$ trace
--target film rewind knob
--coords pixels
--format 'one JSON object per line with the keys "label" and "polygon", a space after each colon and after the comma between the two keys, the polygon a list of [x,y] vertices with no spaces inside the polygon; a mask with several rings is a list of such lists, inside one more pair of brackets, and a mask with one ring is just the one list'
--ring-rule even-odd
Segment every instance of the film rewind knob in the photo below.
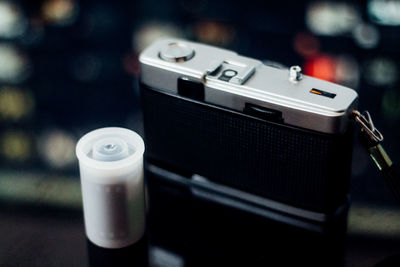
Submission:
{"label": "film rewind knob", "polygon": [[166,61],[175,62],[184,62],[189,60],[193,57],[195,53],[193,49],[183,44],[174,42],[170,43],[163,48],[159,54],[160,58]]}

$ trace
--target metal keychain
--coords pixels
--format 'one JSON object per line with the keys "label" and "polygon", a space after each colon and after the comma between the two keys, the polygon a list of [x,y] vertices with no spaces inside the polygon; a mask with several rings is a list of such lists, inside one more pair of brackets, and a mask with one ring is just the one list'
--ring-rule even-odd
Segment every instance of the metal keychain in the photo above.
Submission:
{"label": "metal keychain", "polygon": [[367,139],[361,142],[368,147],[366,147],[371,157],[379,169],[381,171],[388,168],[392,166],[393,163],[381,145],[381,143],[384,139],[384,138],[380,131],[376,129],[374,125],[370,115],[368,111],[364,111],[363,114],[356,110],[352,111],[353,118],[358,125],[359,125],[361,129],[361,134]]}
{"label": "metal keychain", "polygon": [[368,111],[361,113],[356,110],[352,110],[352,118],[361,128],[359,136],[361,143],[366,149],[376,165],[381,172],[389,186],[398,200],[400,200],[400,173],[394,165],[392,161],[380,143],[384,140],[382,133],[377,129],[375,127],[371,117]]}

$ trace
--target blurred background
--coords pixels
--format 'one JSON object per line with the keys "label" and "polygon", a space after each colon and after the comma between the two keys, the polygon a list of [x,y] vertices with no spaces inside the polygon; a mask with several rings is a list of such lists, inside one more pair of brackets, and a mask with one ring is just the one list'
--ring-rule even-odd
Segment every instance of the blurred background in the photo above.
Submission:
{"label": "blurred background", "polygon": [[[0,233],[9,232],[6,223],[14,222],[9,211],[43,209],[76,211],[81,213],[81,200],[78,167],[75,152],[76,141],[84,134],[99,127],[112,126],[126,127],[142,133],[140,102],[138,98],[138,54],[156,38],[170,36],[183,38],[231,49],[242,55],[259,59],[266,64],[284,68],[293,65],[302,65],[305,74],[347,86],[357,90],[360,96],[360,110],[369,110],[377,127],[385,136],[384,146],[394,162],[400,162],[400,0],[338,1],[213,1],[209,0],[143,1],[80,1],[76,0],[14,1],[0,0],[0,205],[4,218]],[[396,251],[389,249],[400,244],[400,210],[369,157],[356,141],[354,147],[352,188],[352,206],[349,223],[349,234],[362,238],[368,236],[388,241],[389,247],[376,248],[376,260]]]}

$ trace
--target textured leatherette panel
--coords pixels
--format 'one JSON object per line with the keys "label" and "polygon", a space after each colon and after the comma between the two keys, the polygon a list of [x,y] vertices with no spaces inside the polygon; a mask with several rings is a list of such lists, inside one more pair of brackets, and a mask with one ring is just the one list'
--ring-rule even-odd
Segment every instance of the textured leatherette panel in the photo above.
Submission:
{"label": "textured leatherette panel", "polygon": [[256,194],[296,206],[325,213],[331,213],[344,203],[349,190],[352,133],[349,129],[345,135],[330,135],[261,120],[237,112],[172,95],[164,94],[142,85],[141,93],[144,112],[146,151],[146,156],[149,161],[157,163],[190,173],[201,175],[212,180]]}

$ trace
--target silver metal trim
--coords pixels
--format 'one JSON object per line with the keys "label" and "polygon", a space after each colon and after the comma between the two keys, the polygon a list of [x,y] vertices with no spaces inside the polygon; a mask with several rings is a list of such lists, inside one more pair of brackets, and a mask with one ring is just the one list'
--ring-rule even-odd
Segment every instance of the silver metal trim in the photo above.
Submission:
{"label": "silver metal trim", "polygon": [[215,72],[222,66],[223,62],[224,61],[211,61],[210,65],[207,68],[205,74],[204,79],[205,77],[206,76]]}
{"label": "silver metal trim", "polygon": [[235,84],[240,85],[247,81],[250,77],[255,71],[255,66],[247,66],[243,71],[239,73],[234,77],[230,80],[230,82]]}
{"label": "silver metal trim", "polygon": [[[197,43],[174,39],[158,40],[142,52],[139,59],[141,68],[141,82],[156,90],[177,94],[177,80],[182,77],[186,77],[187,79],[204,83],[205,91],[205,102],[242,112],[245,104],[249,103],[276,110],[281,111],[285,124],[291,125],[326,133],[343,133],[349,123],[350,111],[356,107],[358,96],[356,92],[349,88],[304,75],[301,80],[295,83],[288,81],[289,71],[263,65],[261,61],[241,56],[231,51]],[[183,44],[193,49],[195,54],[191,60],[177,63],[163,60],[158,56],[160,51],[167,45],[173,42]],[[228,82],[220,80],[212,76],[213,72],[220,72],[224,70],[220,67],[224,62],[242,67],[234,70],[239,72],[248,66],[249,70],[243,72],[242,76],[239,75],[238,80],[232,79]],[[312,88],[317,88],[337,95],[334,99],[309,93]]]}

